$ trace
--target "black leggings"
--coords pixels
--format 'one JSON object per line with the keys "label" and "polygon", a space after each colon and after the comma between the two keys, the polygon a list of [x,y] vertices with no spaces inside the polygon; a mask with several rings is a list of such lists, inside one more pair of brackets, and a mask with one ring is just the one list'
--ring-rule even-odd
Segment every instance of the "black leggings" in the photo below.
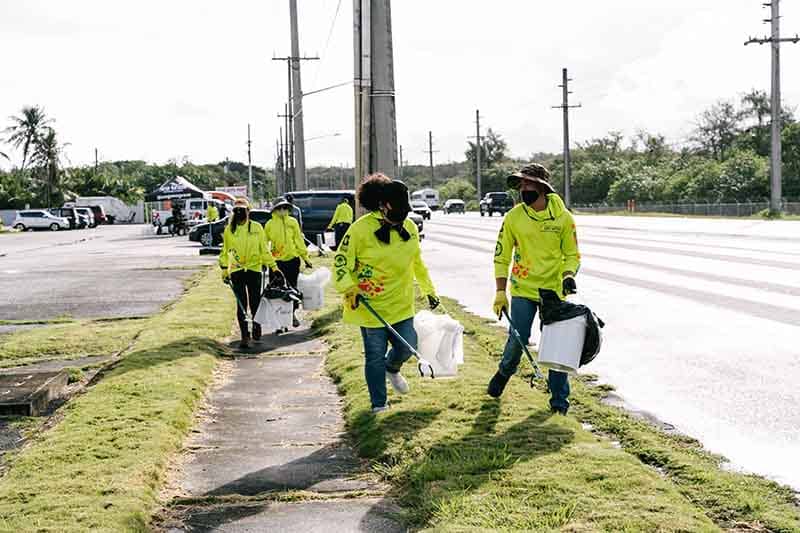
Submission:
{"label": "black leggings", "polygon": [[[251,316],[255,315],[259,305],[261,297],[262,283],[262,273],[248,270],[239,270],[231,274],[231,282],[238,301],[237,306],[237,318],[241,332],[242,338],[249,338],[247,318],[241,307],[247,309],[249,303],[249,312]],[[253,327],[253,334],[260,337],[260,325],[254,322]]]}
{"label": "black leggings", "polygon": [[[300,271],[301,261],[299,257],[286,261],[277,261],[277,266],[283,274],[289,286],[296,289]],[[270,270],[270,281],[273,281],[275,275]],[[294,307],[295,311],[299,306],[295,301]]]}
{"label": "black leggings", "polygon": [[347,232],[351,224],[345,223],[339,223],[334,226],[335,238],[335,243],[334,250],[338,250],[340,243],[343,239]]}

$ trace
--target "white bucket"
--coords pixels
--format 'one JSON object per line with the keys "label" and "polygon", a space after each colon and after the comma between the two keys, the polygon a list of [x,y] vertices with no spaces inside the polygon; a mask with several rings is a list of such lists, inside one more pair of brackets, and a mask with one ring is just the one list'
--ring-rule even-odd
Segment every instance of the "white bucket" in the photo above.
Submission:
{"label": "white bucket", "polygon": [[287,328],[292,327],[293,319],[293,303],[285,301],[281,299],[272,299],[262,298],[253,320],[261,325],[263,333],[270,333]]}
{"label": "white bucket", "polygon": [[538,362],[541,366],[558,371],[575,374],[580,365],[580,361],[586,334],[587,323],[584,315],[543,326],[538,355]]}
{"label": "white bucket", "polygon": [[298,289],[303,295],[303,299],[302,303],[304,310],[310,311],[317,310],[323,307],[325,287],[329,282],[331,278],[331,271],[324,267],[314,271],[310,275],[302,274],[298,275]]}

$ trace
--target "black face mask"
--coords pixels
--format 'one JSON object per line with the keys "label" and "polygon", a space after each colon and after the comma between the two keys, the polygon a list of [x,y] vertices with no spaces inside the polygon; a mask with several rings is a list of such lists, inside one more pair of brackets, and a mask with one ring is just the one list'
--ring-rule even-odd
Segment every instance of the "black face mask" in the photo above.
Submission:
{"label": "black face mask", "polygon": [[537,201],[540,195],[539,191],[531,190],[525,190],[521,192],[521,197],[524,204],[530,205]]}
{"label": "black face mask", "polygon": [[409,209],[390,209],[386,211],[385,217],[391,224],[399,225],[403,223],[407,217],[409,213]]}
{"label": "black face mask", "polygon": [[233,210],[234,222],[238,223],[242,223],[247,217],[247,211],[243,208],[236,208]]}

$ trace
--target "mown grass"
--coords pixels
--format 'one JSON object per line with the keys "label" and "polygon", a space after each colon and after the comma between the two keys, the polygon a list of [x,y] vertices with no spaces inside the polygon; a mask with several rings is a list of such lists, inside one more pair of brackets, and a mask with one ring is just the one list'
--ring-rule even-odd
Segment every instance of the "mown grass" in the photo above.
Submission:
{"label": "mown grass", "polygon": [[112,321],[101,320],[54,323],[41,327],[17,331],[0,337],[0,368],[53,360],[75,359],[81,357],[116,354],[128,348],[139,333],[152,326],[154,318],[148,319],[124,319]]}
{"label": "mown grass", "polygon": [[[152,515],[158,508],[157,495],[163,481],[169,457],[178,450],[193,421],[193,414],[211,378],[217,356],[222,348],[213,339],[224,338],[230,331],[234,303],[219,281],[217,273],[211,272],[201,278],[179,302],[158,316],[140,334],[131,353],[126,356],[95,385],[71,401],[60,412],[61,420],[51,429],[37,436],[32,443],[12,459],[10,469],[0,481],[0,531],[146,531]],[[127,328],[129,324],[120,321],[109,323],[111,328]]]}
{"label": "mown grass", "polygon": [[[525,379],[513,378],[501,400],[493,400],[484,393],[488,381],[495,370],[505,338],[501,330],[447,302],[448,308],[465,326],[466,362],[456,380],[423,380],[416,376],[413,363],[405,366],[412,393],[402,397],[390,393],[391,411],[373,417],[364,380],[361,340],[357,328],[337,327],[340,315],[335,303],[339,299],[329,292],[329,305],[317,317],[316,325],[332,346],[326,366],[343,394],[347,427],[361,455],[371,460],[374,470],[394,487],[393,491],[411,527],[454,530],[678,531],[714,531],[722,529],[764,529],[787,532],[800,530],[800,515],[790,490],[760,478],[721,471],[718,458],[703,451],[697,442],[683,437],[671,437],[599,401],[603,391],[573,380],[573,408],[569,417],[551,416],[544,386],[531,389]],[[603,432],[604,437],[586,430],[580,422],[588,422]]]}

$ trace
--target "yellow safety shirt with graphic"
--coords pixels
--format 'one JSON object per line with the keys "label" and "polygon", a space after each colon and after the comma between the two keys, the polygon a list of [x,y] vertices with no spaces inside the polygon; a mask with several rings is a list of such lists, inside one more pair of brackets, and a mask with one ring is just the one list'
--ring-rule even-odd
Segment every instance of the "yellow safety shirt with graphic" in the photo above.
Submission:
{"label": "yellow safety shirt with graphic", "polygon": [[328,226],[328,230],[332,228],[337,224],[341,223],[352,224],[354,218],[354,214],[353,210],[347,202],[343,202],[338,205],[333,216]]}
{"label": "yellow safety shirt with graphic", "polygon": [[536,211],[530,207],[521,203],[517,205],[506,214],[498,236],[494,258],[495,278],[509,278],[511,295],[539,301],[538,288],[550,289],[562,296],[562,273],[567,272],[577,273],[580,265],[580,255],[578,249],[576,226],[572,215],[566,208],[561,198],[556,194],[547,194],[547,208],[543,211]]}
{"label": "yellow safety shirt with graphic", "polygon": [[264,235],[263,227],[258,222],[250,220],[242,224],[238,225],[234,233],[231,228],[231,224],[227,225],[223,233],[223,246],[219,258],[219,266],[231,273],[242,270],[261,272],[263,267],[276,268],[276,262],[268,252]]}
{"label": "yellow safety shirt with graphic", "polygon": [[[336,289],[342,294],[357,286],[359,292],[388,323],[394,324],[413,317],[415,313],[415,300],[414,279],[418,284],[423,295],[436,295],[427,269],[421,257],[419,234],[416,225],[409,219],[405,220],[403,226],[411,237],[405,242],[396,230],[390,231],[390,244],[385,244],[374,235],[384,222],[381,212],[372,212],[361,217],[351,226],[341,242],[334,259],[334,277]],[[381,323],[361,304],[354,310],[345,302],[343,316],[344,322],[364,327],[382,327]]]}
{"label": "yellow safety shirt with graphic", "polygon": [[217,209],[214,205],[209,205],[207,209],[206,217],[208,222],[213,222],[218,220],[219,218],[219,213]]}
{"label": "yellow safety shirt with graphic", "polygon": [[267,246],[273,258],[277,261],[289,261],[299,257],[308,261],[308,254],[303,235],[297,220],[290,216],[280,216],[273,213],[272,218],[264,225],[264,230]]}

